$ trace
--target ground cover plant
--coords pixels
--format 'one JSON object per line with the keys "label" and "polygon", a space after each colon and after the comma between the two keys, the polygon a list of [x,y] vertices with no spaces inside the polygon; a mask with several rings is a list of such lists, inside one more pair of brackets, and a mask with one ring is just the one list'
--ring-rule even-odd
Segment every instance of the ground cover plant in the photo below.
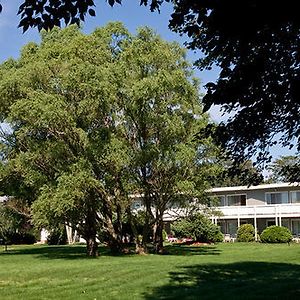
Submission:
{"label": "ground cover plant", "polygon": [[299,244],[288,244],[228,243],[201,247],[172,245],[166,247],[170,254],[166,255],[133,255],[111,256],[104,248],[100,248],[101,257],[93,259],[86,257],[84,246],[11,246],[7,252],[0,250],[0,291],[1,299],[146,299],[215,299],[220,295],[225,299],[299,299],[300,269],[299,260],[300,248]]}

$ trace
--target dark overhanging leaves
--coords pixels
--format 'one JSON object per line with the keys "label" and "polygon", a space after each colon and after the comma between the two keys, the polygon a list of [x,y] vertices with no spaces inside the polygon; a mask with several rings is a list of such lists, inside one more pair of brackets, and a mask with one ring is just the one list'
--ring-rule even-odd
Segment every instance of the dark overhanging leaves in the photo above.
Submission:
{"label": "dark overhanging leaves", "polygon": [[[19,25],[23,30],[23,32],[27,31],[30,27],[36,27],[39,31],[43,29],[50,30],[55,26],[61,27],[63,25],[75,24],[79,25],[81,21],[85,21],[87,14],[95,18],[96,14],[94,8],[97,3],[93,0],[24,0],[20,6],[17,14],[19,15],[21,19]],[[140,0],[139,5],[148,6],[152,12],[155,11],[160,11],[160,6],[165,2],[170,2],[170,0]],[[111,6],[122,4],[122,0],[105,0]],[[0,3],[0,14],[2,10],[2,6]]]}

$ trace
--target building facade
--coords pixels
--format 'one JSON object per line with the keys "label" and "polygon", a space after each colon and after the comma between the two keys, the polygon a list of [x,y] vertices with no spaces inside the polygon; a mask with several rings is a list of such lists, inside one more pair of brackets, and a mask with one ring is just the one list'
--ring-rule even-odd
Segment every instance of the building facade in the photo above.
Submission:
{"label": "building facade", "polygon": [[212,221],[220,226],[223,234],[236,235],[238,227],[244,224],[250,223],[254,226],[256,233],[256,237],[260,233],[267,227],[273,225],[284,226],[290,229],[293,235],[300,236],[300,183],[280,183],[278,184],[266,184],[255,186],[241,186],[231,187],[213,188],[209,190],[212,200],[216,205],[216,210],[221,213],[211,217]]}

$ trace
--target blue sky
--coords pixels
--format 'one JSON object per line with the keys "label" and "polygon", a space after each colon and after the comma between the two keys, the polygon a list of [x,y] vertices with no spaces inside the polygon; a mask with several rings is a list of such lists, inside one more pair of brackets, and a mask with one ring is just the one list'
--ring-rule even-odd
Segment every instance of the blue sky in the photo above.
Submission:
{"label": "blue sky", "polygon": [[[151,13],[148,7],[139,6],[139,0],[125,0],[123,6],[116,5],[112,8],[103,0],[96,1],[101,4],[96,7],[96,17],[87,17],[86,21],[83,25],[83,32],[90,33],[97,27],[105,25],[108,21],[122,21],[130,32],[134,33],[138,27],[146,25],[152,28],[165,39],[171,41],[176,41],[183,45],[185,37],[181,37],[168,29],[168,22],[172,9],[171,4],[164,4],[161,8],[161,13],[156,12]],[[30,41],[34,41],[39,42],[40,38],[37,29],[29,29],[24,35],[21,28],[17,28],[20,18],[16,15],[19,6],[22,1],[2,0],[3,10],[0,16],[0,39],[1,43],[0,62],[2,62],[10,57],[18,58],[20,48]],[[208,82],[216,79],[217,75],[215,71],[205,71],[201,73],[195,68],[195,75],[200,78],[203,85]],[[199,57],[199,53],[188,51],[188,58],[191,62]],[[211,113],[214,120],[219,120],[220,116],[218,109],[213,109]]]}
{"label": "blue sky", "polygon": [[[183,45],[183,43],[186,38],[172,32],[168,28],[168,21],[173,8],[168,4],[161,6],[161,13],[151,13],[149,8],[139,6],[139,0],[124,0],[123,6],[117,5],[112,8],[103,0],[96,0],[95,2],[100,4],[96,8],[96,17],[87,17],[86,21],[83,26],[83,32],[90,33],[97,27],[105,25],[108,21],[122,21],[132,34],[138,27],[146,25],[154,29],[165,39],[171,41],[176,41]],[[0,63],[11,57],[17,58],[21,47],[30,41],[34,41],[39,42],[40,38],[37,29],[30,29],[23,35],[21,28],[17,28],[19,18],[16,14],[18,10],[21,0],[2,0],[3,10],[0,16],[0,40],[1,44],[0,59]],[[202,85],[217,78],[217,72],[213,70],[201,72],[195,69],[195,75],[201,79]],[[277,157],[283,155],[293,154],[295,151],[289,151],[280,147],[274,147],[272,150],[273,157]],[[210,112],[212,119],[219,122],[222,118],[218,107],[214,107]],[[188,59],[192,61],[198,58],[201,54],[188,51]]]}
{"label": "blue sky", "polygon": [[[83,25],[83,29],[86,33],[90,33],[97,27],[105,25],[108,21],[122,21],[126,26],[130,32],[134,33],[138,27],[146,25],[154,29],[165,39],[171,41],[176,41],[183,45],[186,37],[181,37],[168,29],[168,23],[172,8],[170,4],[164,4],[161,8],[161,13],[156,12],[151,13],[149,8],[138,5],[139,1],[127,0],[121,5],[116,5],[112,8],[103,0],[95,1],[101,4],[96,7],[96,17],[87,17],[86,21]],[[3,11],[0,17],[0,39],[1,43],[0,62],[12,57],[17,58],[21,47],[30,41],[39,41],[39,34],[36,29],[30,29],[23,35],[21,28],[16,28],[20,18],[16,14],[21,1],[2,0],[3,7]],[[205,71],[201,73],[195,68],[195,75],[201,79],[202,85],[210,81],[214,81],[217,76],[216,71]],[[221,117],[218,107],[211,109],[211,117],[216,121],[220,121]],[[193,61],[199,57],[199,53],[188,51],[188,60]]]}

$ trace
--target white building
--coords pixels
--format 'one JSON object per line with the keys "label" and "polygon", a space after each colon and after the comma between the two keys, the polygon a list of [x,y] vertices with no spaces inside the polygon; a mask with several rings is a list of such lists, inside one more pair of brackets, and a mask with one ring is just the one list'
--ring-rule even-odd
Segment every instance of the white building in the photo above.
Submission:
{"label": "white building", "polygon": [[282,183],[278,184],[266,184],[255,186],[241,186],[231,187],[213,188],[209,190],[210,195],[218,202],[217,208],[221,213],[221,215],[212,217],[212,221],[216,224],[220,225],[221,231],[225,234],[235,235],[239,226],[248,223],[253,224],[257,233],[261,233],[267,226],[275,225],[288,227],[294,235],[300,235],[300,183]]}

